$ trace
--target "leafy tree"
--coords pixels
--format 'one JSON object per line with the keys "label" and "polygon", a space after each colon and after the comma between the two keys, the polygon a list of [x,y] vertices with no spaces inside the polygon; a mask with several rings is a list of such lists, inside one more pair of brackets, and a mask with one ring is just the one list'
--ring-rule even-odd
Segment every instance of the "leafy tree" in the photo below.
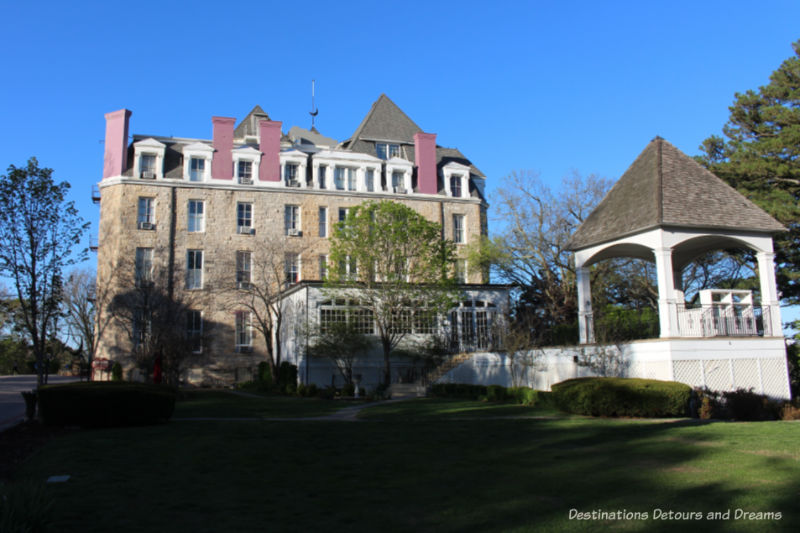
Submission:
{"label": "leafy tree", "polygon": [[0,273],[11,280],[19,302],[23,329],[30,343],[37,362],[39,386],[44,384],[44,364],[47,342],[51,338],[62,295],[62,269],[83,260],[87,250],[75,250],[88,226],[78,214],[73,202],[67,202],[66,197],[69,186],[68,182],[54,183],[51,169],[39,167],[36,158],[31,158],[25,167],[9,166],[7,174],[0,177]]}
{"label": "leafy tree", "polygon": [[409,333],[413,322],[435,322],[452,304],[456,296],[453,274],[455,248],[453,243],[442,239],[440,225],[429,221],[409,207],[390,201],[366,203],[351,209],[345,221],[338,223],[331,241],[330,266],[328,270],[328,286],[331,291],[359,302],[361,307],[372,314],[384,357],[384,383],[388,386],[391,382],[390,354]]}
{"label": "leafy tree", "polygon": [[791,304],[800,303],[800,40],[792,44],[796,56],[786,59],[771,75],[767,85],[735,95],[728,122],[723,127],[723,137],[712,135],[701,143],[699,161],[790,229],[776,239],[777,282],[784,300]]}

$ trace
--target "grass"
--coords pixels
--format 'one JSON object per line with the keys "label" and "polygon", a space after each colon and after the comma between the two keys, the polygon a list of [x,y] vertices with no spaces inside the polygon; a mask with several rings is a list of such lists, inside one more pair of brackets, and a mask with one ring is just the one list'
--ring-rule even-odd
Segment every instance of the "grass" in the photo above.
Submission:
{"label": "grass", "polygon": [[[75,432],[58,438],[34,455],[17,474],[19,479],[43,480],[52,475],[71,474],[69,483],[48,486],[55,500],[53,529],[57,531],[302,531],[592,531],[608,528],[624,531],[783,531],[800,529],[796,500],[800,489],[800,422],[746,423],[596,419],[577,417],[533,418],[494,418],[555,415],[552,410],[449,400],[420,400],[365,409],[359,423],[307,421],[174,421],[163,426]],[[245,412],[317,412],[318,405],[290,398],[240,399],[210,393],[179,404],[176,416],[206,412],[215,416],[231,407],[233,417]],[[649,520],[570,521],[570,509],[647,512]],[[731,520],[701,521],[652,520],[654,509],[707,512],[732,510]],[[783,513],[780,521],[734,520],[735,509]],[[252,411],[243,400],[254,400]]]}
{"label": "grass", "polygon": [[251,393],[240,395],[224,390],[200,390],[182,392],[182,399],[177,403],[173,418],[290,418],[317,417],[329,415],[342,408],[356,405],[352,402],[323,400],[316,398],[298,398]]}

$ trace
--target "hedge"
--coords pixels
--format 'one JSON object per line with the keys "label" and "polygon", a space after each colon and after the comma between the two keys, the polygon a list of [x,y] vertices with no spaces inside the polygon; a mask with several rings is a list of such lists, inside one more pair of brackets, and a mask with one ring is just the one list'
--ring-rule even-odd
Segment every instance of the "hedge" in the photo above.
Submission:
{"label": "hedge", "polygon": [[549,392],[536,390],[526,387],[512,387],[508,388],[497,385],[487,386],[452,383],[432,384],[431,395],[440,398],[456,398],[472,400],[515,403],[530,406],[538,405],[548,402]]}
{"label": "hedge", "polygon": [[167,386],[138,383],[112,382],[90,382],[50,385],[40,387],[38,395],[40,417],[46,425],[93,427],[105,427],[155,424],[169,419],[173,413],[176,397],[176,389]]}
{"label": "hedge", "polygon": [[552,385],[552,400],[559,409],[570,413],[597,416],[660,417],[681,417],[690,415],[690,404],[692,389],[688,385],[676,382],[631,378],[576,378]]}

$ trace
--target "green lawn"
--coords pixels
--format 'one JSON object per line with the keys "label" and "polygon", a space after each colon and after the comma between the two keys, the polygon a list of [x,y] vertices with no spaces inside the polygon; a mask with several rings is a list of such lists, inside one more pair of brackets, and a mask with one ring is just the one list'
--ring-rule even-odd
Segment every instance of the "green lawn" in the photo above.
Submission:
{"label": "green lawn", "polygon": [[357,404],[353,402],[323,400],[315,398],[298,398],[246,393],[246,395],[238,395],[228,391],[220,390],[200,390],[181,393],[182,399],[177,403],[173,418],[194,418],[198,417],[229,418],[277,418],[316,417],[329,415],[344,407],[349,407]]}
{"label": "green lawn", "polygon": [[[800,423],[699,423],[695,421],[654,421],[552,417],[552,410],[445,400],[420,400],[368,408],[359,422],[304,421],[174,421],[162,426],[74,432],[52,441],[25,464],[17,477],[40,480],[59,473],[73,476],[67,483],[47,486],[55,499],[55,531],[214,531],[594,531],[608,528],[624,531],[800,531],[800,487]],[[289,411],[317,413],[317,404],[283,398],[257,399],[251,412],[236,398],[232,416]],[[177,408],[176,416],[221,416],[230,400],[216,394],[190,400]],[[648,513],[649,520],[570,521],[571,508],[582,512],[623,510]],[[653,520],[654,510],[688,512],[732,511],[731,520]],[[736,508],[757,512],[782,512],[781,521],[733,520]]]}

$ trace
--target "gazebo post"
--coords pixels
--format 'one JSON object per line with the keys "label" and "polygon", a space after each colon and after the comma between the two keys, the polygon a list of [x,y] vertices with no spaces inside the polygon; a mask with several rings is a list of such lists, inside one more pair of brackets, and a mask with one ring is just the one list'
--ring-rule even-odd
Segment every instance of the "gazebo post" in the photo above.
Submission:
{"label": "gazebo post", "polygon": [[578,300],[579,330],[579,339],[581,344],[589,344],[594,342],[594,325],[591,302],[590,272],[588,267],[581,266],[576,269]]}
{"label": "gazebo post", "polygon": [[677,307],[675,299],[675,276],[672,263],[672,250],[669,248],[659,248],[653,250],[655,258],[657,274],[659,319],[660,327],[660,338],[666,338],[675,337],[679,336],[678,327]]}
{"label": "gazebo post", "polygon": [[781,316],[779,309],[779,299],[777,293],[774,262],[774,252],[759,252],[756,254],[757,258],[760,283],[762,309],[765,331],[765,335],[770,336],[780,336],[782,331]]}

